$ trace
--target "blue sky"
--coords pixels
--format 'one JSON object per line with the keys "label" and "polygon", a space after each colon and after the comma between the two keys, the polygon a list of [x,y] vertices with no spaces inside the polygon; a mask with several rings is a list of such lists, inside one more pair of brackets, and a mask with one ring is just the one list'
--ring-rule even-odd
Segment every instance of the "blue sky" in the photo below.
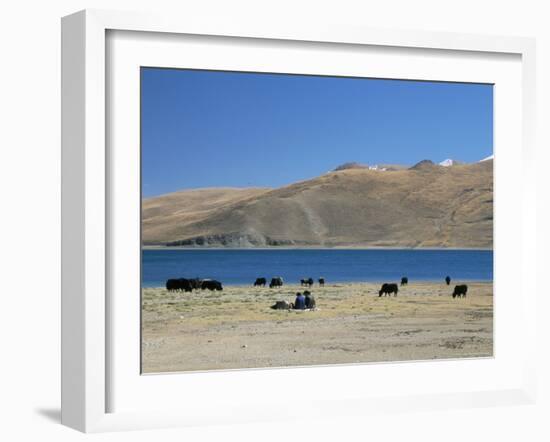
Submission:
{"label": "blue sky", "polygon": [[493,153],[493,89],[491,85],[269,74],[141,68],[141,127],[143,196],[147,197],[184,189],[206,187],[241,187],[256,186],[277,187],[320,175],[345,162],[413,164],[426,158],[436,162],[451,158],[473,163]]}

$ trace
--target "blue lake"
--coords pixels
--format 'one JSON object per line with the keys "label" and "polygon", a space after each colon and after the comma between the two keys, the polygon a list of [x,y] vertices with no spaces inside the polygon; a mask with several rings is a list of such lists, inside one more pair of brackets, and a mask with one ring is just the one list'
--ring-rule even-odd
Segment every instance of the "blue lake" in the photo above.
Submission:
{"label": "blue lake", "polygon": [[300,279],[311,277],[316,279],[322,276],[328,282],[397,282],[403,276],[407,276],[410,280],[434,281],[441,280],[448,274],[455,281],[493,281],[493,250],[445,250],[377,249],[373,250],[311,249],[179,249],[153,250],[149,249],[142,252],[142,287],[153,287],[164,286],[167,279],[183,277],[190,278],[209,278],[216,279],[227,285],[252,284],[257,277],[267,277],[282,276],[287,283],[297,283]]}

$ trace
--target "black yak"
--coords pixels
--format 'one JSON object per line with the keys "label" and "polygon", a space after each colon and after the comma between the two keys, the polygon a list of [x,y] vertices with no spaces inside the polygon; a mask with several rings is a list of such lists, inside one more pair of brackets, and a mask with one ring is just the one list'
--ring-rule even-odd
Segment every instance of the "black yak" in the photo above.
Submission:
{"label": "black yak", "polygon": [[468,288],[467,285],[456,285],[452,294],[453,299],[454,298],[457,297],[466,297],[467,292]]}
{"label": "black yak", "polygon": [[166,289],[169,291],[175,291],[179,290],[183,291],[188,292],[192,291],[192,286],[190,280],[184,278],[180,278],[178,279],[170,279],[166,281]]}
{"label": "black yak", "polygon": [[272,278],[269,287],[271,288],[275,287],[279,287],[283,286],[283,278],[281,277],[274,277],[276,278]]}
{"label": "black yak", "polygon": [[168,279],[166,282],[166,290],[170,291],[179,290],[179,281],[176,279]]}
{"label": "black yak", "polygon": [[219,291],[223,290],[223,288],[221,282],[214,280],[203,280],[201,285],[201,289],[203,290],[207,289],[212,291],[214,290]]}
{"label": "black yak", "polygon": [[189,283],[190,283],[192,289],[200,289],[202,284],[202,280],[198,278],[192,278],[194,279],[189,279]]}
{"label": "black yak", "polygon": [[383,296],[390,295],[390,297],[393,292],[396,297],[398,292],[398,288],[397,284],[393,283],[384,283],[381,288],[379,292],[379,298],[383,294],[385,295]]}

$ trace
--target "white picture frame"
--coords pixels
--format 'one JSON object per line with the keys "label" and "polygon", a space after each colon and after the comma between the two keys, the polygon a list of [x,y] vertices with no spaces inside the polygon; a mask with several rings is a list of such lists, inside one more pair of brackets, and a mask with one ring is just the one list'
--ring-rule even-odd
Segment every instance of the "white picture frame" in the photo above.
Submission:
{"label": "white picture frame", "polygon": [[[185,399],[190,406],[176,406],[167,398],[165,407],[158,403],[171,385],[177,386],[177,375],[162,375],[142,388],[158,390],[160,377],[165,389],[152,406],[132,409],[113,407],[109,398],[114,387],[111,376],[115,359],[109,330],[116,318],[108,292],[112,286],[109,277],[110,245],[117,230],[111,229],[114,200],[110,194],[109,135],[105,128],[109,117],[107,73],[109,51],[106,39],[109,32],[138,32],[169,36],[214,36],[231,41],[243,39],[284,43],[288,45],[311,44],[336,45],[340,48],[374,47],[381,51],[400,48],[404,51],[419,49],[440,53],[471,54],[480,60],[493,54],[516,57],[520,64],[519,98],[522,112],[511,114],[521,148],[515,148],[515,158],[521,160],[522,185],[517,196],[522,208],[517,214],[517,223],[508,225],[508,234],[518,235],[509,253],[495,245],[496,254],[516,253],[509,264],[521,265],[520,277],[509,285],[521,291],[518,322],[523,337],[522,352],[513,381],[484,387],[480,384],[468,387],[468,379],[462,379],[462,391],[449,392],[444,390],[445,379],[439,379],[431,390],[421,394],[403,389],[371,396],[360,389],[354,396],[332,390],[326,397],[318,396],[308,402],[314,416],[366,414],[375,410],[390,411],[496,405],[503,403],[533,403],[536,391],[535,372],[535,295],[536,217],[535,208],[536,188],[533,170],[536,159],[534,124],[535,94],[535,40],[525,38],[348,28],[344,26],[314,26],[310,24],[299,27],[245,22],[218,23],[198,20],[192,17],[169,17],[107,11],[87,10],[63,18],[62,25],[62,376],[62,424],[87,432],[285,419],[291,417],[283,402],[274,401],[273,406],[255,407],[254,390],[272,376],[282,381],[298,368],[280,370],[242,370],[215,374],[205,373],[195,376],[191,382],[196,384],[214,382],[220,389],[227,379],[249,384],[250,393],[235,398],[228,408],[227,398],[236,391],[210,392],[209,401],[219,402],[219,413],[205,410],[192,396]],[[317,370],[325,376],[335,376],[338,370],[346,370],[346,376],[359,376],[369,369],[371,373],[394,370],[393,365],[368,364],[349,367],[322,367]],[[422,368],[414,364],[401,364],[395,371],[396,375],[422,376]],[[469,365],[468,361],[449,361],[444,370],[460,370]],[[489,361],[484,369],[489,375],[493,361]],[[507,289],[503,284],[498,290],[504,295]],[[506,153],[503,149],[502,162],[504,168]]]}

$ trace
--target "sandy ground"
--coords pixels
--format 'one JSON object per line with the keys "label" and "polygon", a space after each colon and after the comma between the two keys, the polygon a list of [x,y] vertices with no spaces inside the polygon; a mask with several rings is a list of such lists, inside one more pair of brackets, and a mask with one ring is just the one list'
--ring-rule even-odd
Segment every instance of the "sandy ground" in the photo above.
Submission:
{"label": "sandy ground", "polygon": [[379,284],[366,283],[344,284],[328,284],[323,288],[315,286],[310,290],[316,298],[318,309],[314,311],[277,311],[269,308],[277,300],[293,301],[295,292],[304,290],[295,284],[276,289],[239,286],[225,287],[222,292],[196,291],[189,293],[169,292],[160,288],[144,289],[142,299],[142,369],[144,373],[179,371],[308,365],[491,356],[493,352],[493,288],[491,283],[473,283],[465,281],[469,287],[467,299],[451,299],[452,287],[437,283],[413,283],[401,288],[397,297],[378,297]]}

